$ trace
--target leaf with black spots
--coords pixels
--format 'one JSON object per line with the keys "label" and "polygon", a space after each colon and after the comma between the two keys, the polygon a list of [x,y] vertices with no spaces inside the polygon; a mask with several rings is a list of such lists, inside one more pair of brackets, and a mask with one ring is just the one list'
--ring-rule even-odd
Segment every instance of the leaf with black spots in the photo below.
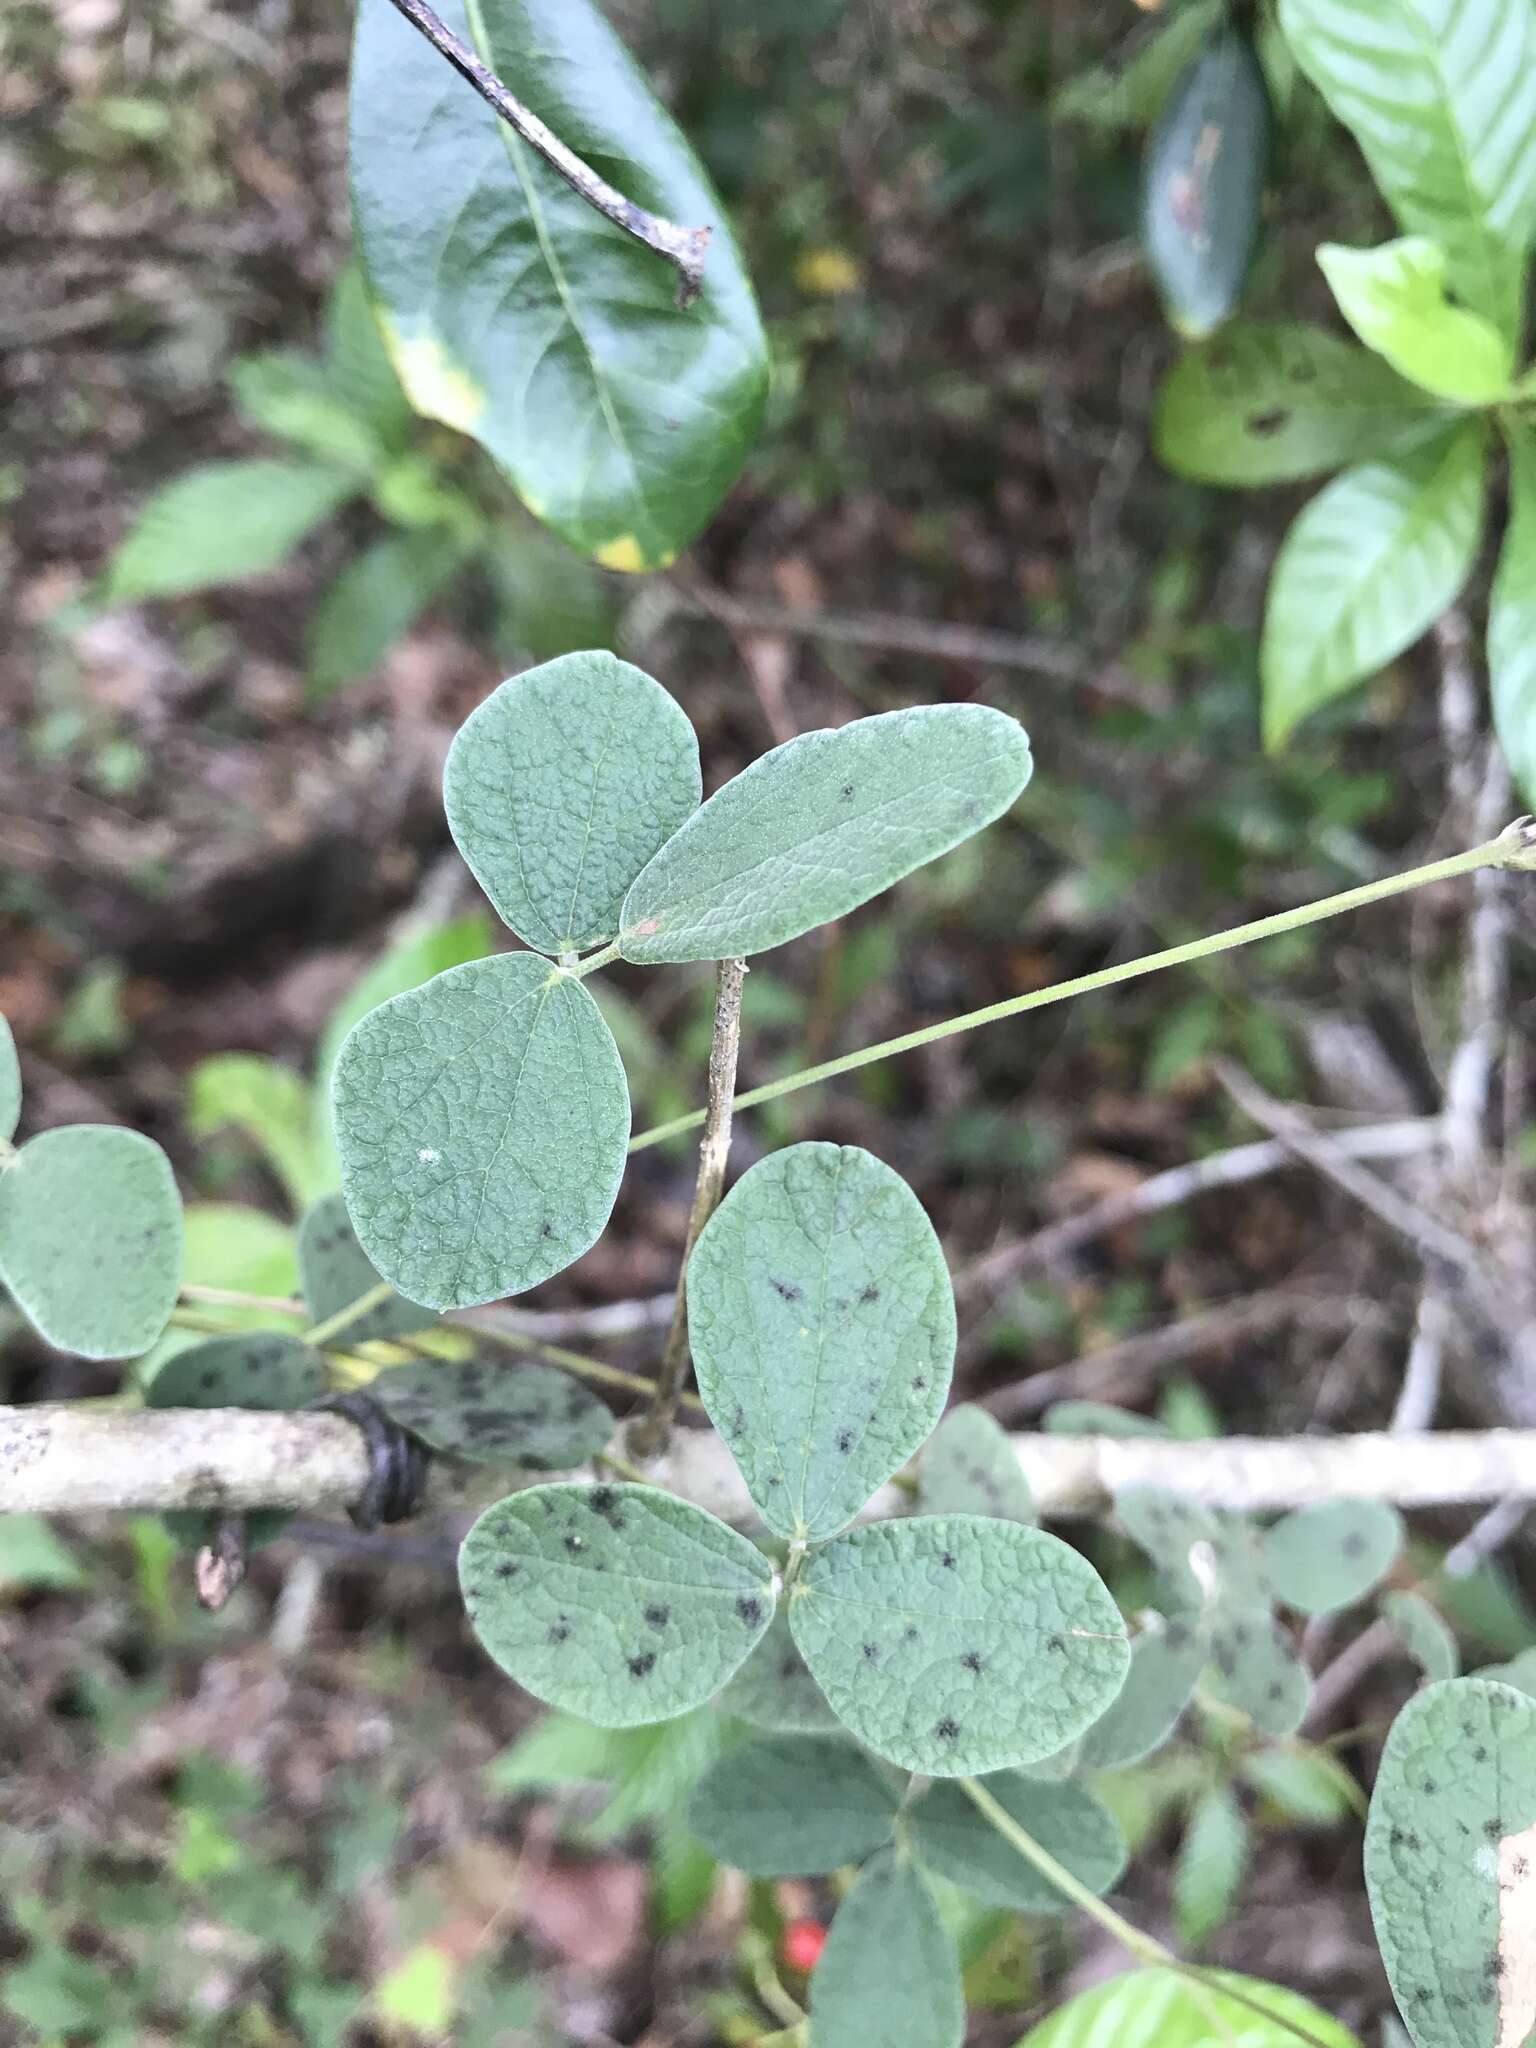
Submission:
{"label": "leaf with black spots", "polygon": [[[313,1322],[324,1323],[379,1286],[381,1277],[357,1241],[343,1196],[338,1192],[326,1196],[312,1206],[300,1225],[297,1247],[302,1291]],[[416,1334],[436,1325],[438,1313],[395,1294],[346,1325],[336,1340],[348,1346]]]}
{"label": "leaf with black spots", "polygon": [[372,1382],[369,1392],[400,1424],[435,1450],[472,1462],[515,1464],[529,1470],[562,1471],[584,1464],[604,1449],[613,1433],[613,1418],[606,1405],[568,1374],[541,1364],[507,1365],[476,1359],[464,1363],[428,1362],[388,1369]]}
{"label": "leaf with black spots", "polygon": [[970,1403],[958,1405],[945,1416],[922,1453],[920,1472],[921,1497],[925,1509],[934,1513],[980,1513],[1029,1524],[1036,1520],[1032,1490],[1005,1431],[985,1409]]}

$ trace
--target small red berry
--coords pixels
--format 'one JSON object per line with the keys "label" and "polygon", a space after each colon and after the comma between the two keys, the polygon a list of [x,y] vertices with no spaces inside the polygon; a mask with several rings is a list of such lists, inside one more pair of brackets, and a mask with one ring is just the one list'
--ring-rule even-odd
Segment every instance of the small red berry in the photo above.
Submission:
{"label": "small red berry", "polygon": [[807,1918],[797,1918],[786,1923],[781,1938],[780,1950],[782,1962],[788,1968],[802,1974],[809,1974],[818,1962],[827,1938],[826,1928],[818,1922]]}

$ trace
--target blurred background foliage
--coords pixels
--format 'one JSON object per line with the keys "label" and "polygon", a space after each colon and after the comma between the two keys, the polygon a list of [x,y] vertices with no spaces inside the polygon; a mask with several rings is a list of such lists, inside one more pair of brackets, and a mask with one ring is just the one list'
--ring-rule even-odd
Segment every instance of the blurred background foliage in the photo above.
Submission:
{"label": "blurred background foliage", "polygon": [[[354,287],[343,171],[348,11],[342,0],[10,0],[0,17],[0,1005],[17,1029],[33,1121],[130,1121],[168,1146],[190,1201],[188,1279],[267,1295],[293,1292],[292,1219],[334,1177],[322,1086],[342,1031],[371,1002],[498,943],[445,837],[437,781],[453,729],[508,670],[578,644],[610,644],[658,673],[699,726],[710,785],[795,731],[912,701],[982,697],[1024,718],[1040,768],[1019,814],[846,922],[770,957],[747,980],[744,1085],[885,1035],[1450,850],[1436,650],[1418,647],[1271,758],[1260,750],[1256,645],[1265,578],[1296,493],[1218,494],[1164,474],[1149,449],[1150,397],[1174,352],[1135,242],[1139,147],[1181,53],[1210,21],[1205,0],[1143,14],[1123,0],[625,0],[611,8],[718,181],[757,282],[776,360],[771,420],[744,478],[703,540],[665,576],[607,576],[534,529],[473,445],[403,409]],[[483,1667],[445,1590],[446,1535],[276,1543],[221,1616],[203,1616],[161,1525],[61,1533],[15,1518],[0,1527],[0,2040],[116,2043],[753,2043],[769,2033],[781,1926],[826,1905],[819,1887],[725,1881],[677,1825],[680,1794],[730,1732],[706,1717],[614,1738],[544,1719]],[[1063,1262],[968,1278],[975,1260],[1075,1207],[1249,1134],[1212,1072],[1224,1055],[1273,1091],[1378,1120],[1430,1110],[1454,1031],[1459,901],[1432,897],[856,1076],[743,1121],[737,1163],[799,1135],[867,1144],[918,1187],[960,1281],[962,1392],[996,1396],[1048,1371],[1077,1391],[1157,1408],[1181,1430],[1342,1428],[1381,1420],[1413,1320],[1416,1265],[1309,1181],[1271,1180],[1110,1233]],[[1137,1847],[1127,1911],[1363,2024],[1385,2008],[1359,1883],[1349,1755],[1300,1743],[1252,1752],[1218,1722],[1116,1784]],[[1330,318],[1312,245],[1388,231],[1351,146],[1269,40],[1278,150],[1247,312]],[[995,2044],[1110,1963],[1092,1931],[977,1910],[958,1896],[977,2044]],[[674,1282],[692,1175],[683,1145],[638,1156],[606,1239],[533,1304],[550,1310],[654,1295]],[[679,970],[604,987],[643,1126],[696,1102],[709,1035],[709,974]],[[1518,1572],[1488,1566],[1449,1615],[1477,1655],[1513,1657],[1536,1641]],[[6,1326],[0,1398],[112,1397],[118,1373],[46,1354]],[[934,623],[1005,636],[938,655]],[[1133,1603],[1136,1559],[1105,1542],[1101,1562]],[[1515,1095],[1512,1170],[1536,1166]],[[641,1371],[654,1361],[643,1333],[610,1354]]]}

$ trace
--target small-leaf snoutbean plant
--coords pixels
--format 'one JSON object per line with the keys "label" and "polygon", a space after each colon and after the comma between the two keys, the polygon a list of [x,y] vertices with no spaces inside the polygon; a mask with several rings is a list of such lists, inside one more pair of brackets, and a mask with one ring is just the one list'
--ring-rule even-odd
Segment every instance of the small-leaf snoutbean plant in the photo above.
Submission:
{"label": "small-leaf snoutbean plant", "polygon": [[[1126,1839],[1094,1784],[1159,1750],[1192,1710],[1263,1746],[1294,1738],[1310,1691],[1293,1622],[1363,1600],[1395,1564],[1403,1534],[1396,1513],[1373,1502],[1332,1502],[1260,1528],[1148,1487],[1116,1499],[1115,1527],[1144,1553],[1153,1594],[1133,1624],[1085,1555],[1042,1529],[1010,1441],[983,1410],[948,1404],[957,1322],[945,1256],[916,1195],[890,1167],[858,1147],[796,1142],[752,1165],[705,1222],[686,1264],[688,1336],[702,1407],[738,1466],[753,1518],[735,1528],[613,1454],[608,1406],[564,1370],[433,1352],[442,1316],[527,1290],[573,1263],[604,1230],[629,1152],[702,1118],[632,1136],[625,1069],[586,980],[605,965],[740,960],[841,916],[1008,812],[1030,780],[1031,748],[1014,719],[976,704],[899,710],[788,741],[704,801],[694,729],[659,683],[608,654],[568,655],[505,682],[468,718],[447,758],[444,801],[456,843],[523,948],[452,968],[366,1013],[341,1048],[332,1097],[343,1184],[302,1218],[297,1245],[307,1328],[188,1338],[180,1327],[181,1208],[166,1156],[141,1134],[92,1126],[46,1132],[14,1147],[22,1090],[9,1030],[0,1029],[0,1273],[16,1305],[48,1343],[93,1358],[141,1357],[145,1401],[178,1408],[298,1408],[365,1373],[377,1405],[440,1458],[583,1476],[523,1485],[483,1511],[462,1546],[459,1571],[470,1624],[491,1658],[545,1703],[613,1730],[718,1710],[730,1742],[692,1790],[687,1825],[709,1854],[762,1879],[853,1872],[810,1980],[808,2015],[776,1986],[781,2039],[821,2048],[959,2048],[966,2018],[949,1888],[1031,1915],[1076,1905],[1107,1925],[1144,1966],[1124,1987],[1069,2004],[1031,2038],[1055,2048],[1105,2036],[1104,2000],[1131,1998],[1118,2040],[1348,2043],[1344,2029],[1287,1993],[1179,1961],[1102,1901],[1126,1865]],[[1461,1681],[1445,1626],[1421,1595],[1395,1592],[1384,1615],[1432,1682],[1401,1717],[1387,1746],[1366,1843],[1368,1878],[1389,1972],[1418,2048],[1521,2048],[1529,2036],[1536,1710],[1515,1670]],[[747,1105],[896,1051],[1482,866],[1536,866],[1528,828],[1427,868],[855,1052],[737,1099]],[[1067,1411],[1052,1426],[1129,1427],[1123,1417]],[[892,1480],[903,1512],[865,1519]],[[282,1517],[260,1515],[247,1539],[270,1537]],[[207,1537],[207,1510],[186,1517],[187,1536]]]}

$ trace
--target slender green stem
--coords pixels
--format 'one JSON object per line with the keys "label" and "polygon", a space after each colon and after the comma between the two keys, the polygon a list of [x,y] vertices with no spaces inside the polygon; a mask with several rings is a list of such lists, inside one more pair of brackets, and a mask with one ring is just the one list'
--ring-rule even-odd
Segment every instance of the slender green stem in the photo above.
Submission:
{"label": "slender green stem", "polygon": [[[473,1320],[452,1318],[454,1325],[490,1342],[555,1365],[579,1377],[651,1398],[654,1393],[655,1381],[546,1343],[538,1339]],[[703,1413],[703,1404],[696,1396],[686,1392],[680,1396],[680,1404]]]}
{"label": "slender green stem", "polygon": [[572,979],[581,979],[622,957],[619,941],[614,941],[602,949],[591,954],[574,965],[563,967],[562,971]]}
{"label": "slender green stem", "polygon": [[[1170,968],[1186,965],[1353,911],[1403,893],[1490,867],[1525,866],[1529,857],[1524,839],[1512,828],[1498,839],[1462,853],[1286,911],[966,1013],[818,1064],[735,1097],[733,1108],[747,1109],[888,1058],[994,1022],[1002,1021]],[[699,1109],[632,1137],[629,1149],[634,1152],[693,1129],[704,1121],[705,1112]]]}
{"label": "slender green stem", "polygon": [[1188,1981],[1209,2005],[1209,2016],[1228,2042],[1236,2039],[1215,2002],[1216,1996],[1248,2010],[1292,2034],[1311,2048],[1326,2048],[1326,2044],[1298,2023],[1273,2011],[1217,1975],[1182,1960],[1153,1937],[1124,1919],[1046,1851],[976,1778],[963,1778],[957,1782],[993,1827],[1060,1892],[1091,1917],[1145,1966],[1169,1968]]}
{"label": "slender green stem", "polygon": [[605,1451],[599,1454],[594,1462],[600,1467],[627,1481],[655,1488],[658,1484],[653,1478],[621,1456],[610,1451]]}
{"label": "slender green stem", "polygon": [[303,1319],[309,1314],[305,1304],[296,1298],[270,1296],[186,1282],[180,1290],[181,1298],[192,1303],[209,1306],[243,1308]]}
{"label": "slender green stem", "polygon": [[395,1291],[388,1281],[381,1280],[362,1295],[327,1318],[302,1332],[303,1341],[316,1348],[324,1348],[332,1338],[340,1334],[390,1299]]}

